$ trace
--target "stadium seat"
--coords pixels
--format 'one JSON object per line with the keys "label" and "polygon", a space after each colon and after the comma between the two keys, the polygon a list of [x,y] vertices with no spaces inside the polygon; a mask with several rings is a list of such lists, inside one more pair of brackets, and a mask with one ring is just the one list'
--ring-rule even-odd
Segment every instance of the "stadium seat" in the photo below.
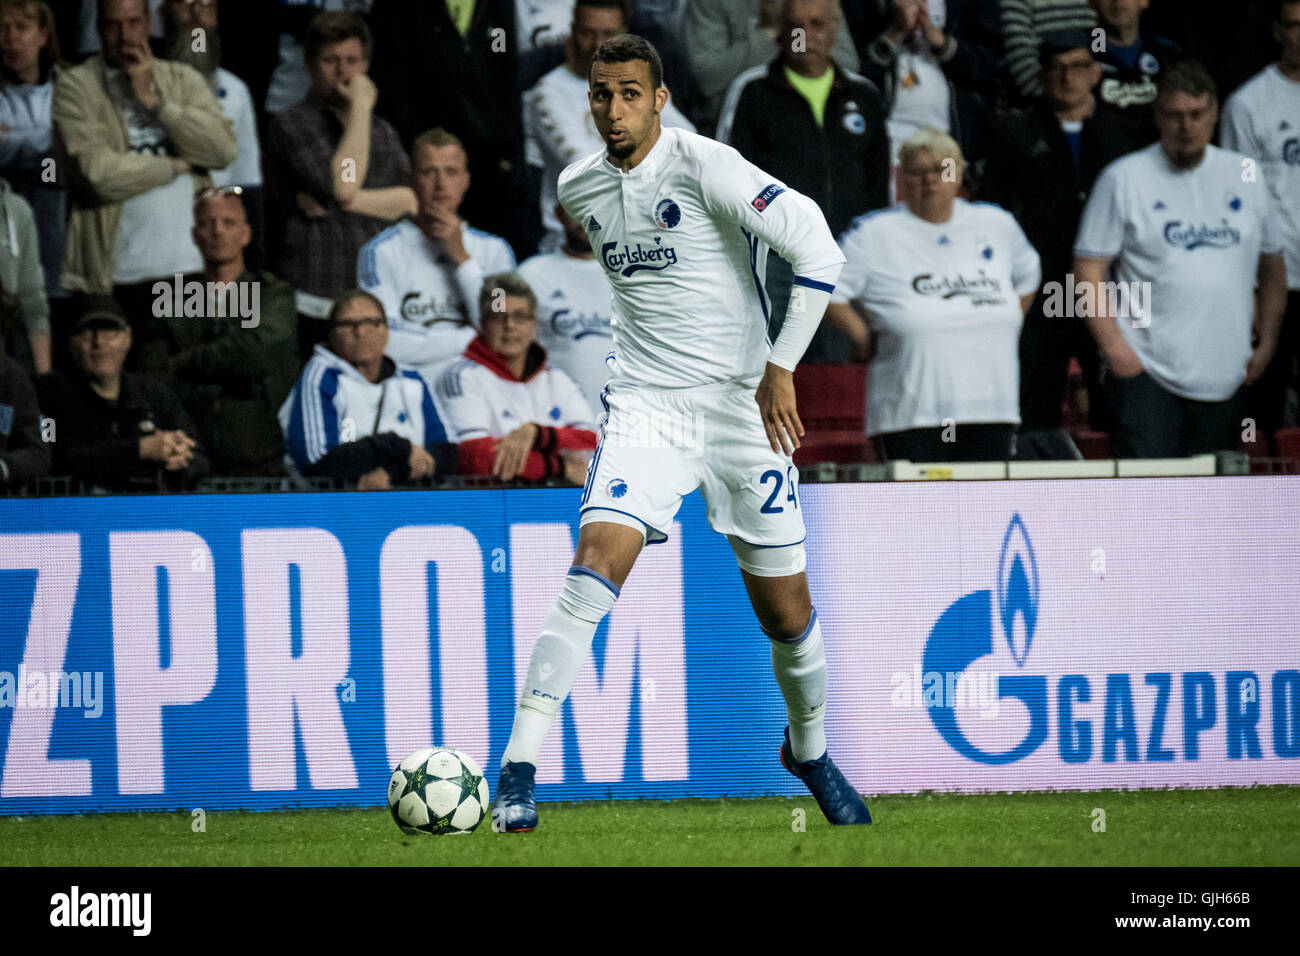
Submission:
{"label": "stadium seat", "polygon": [[1276,447],[1277,457],[1286,458],[1300,461],[1300,427],[1279,429],[1273,436]]}
{"label": "stadium seat", "polygon": [[866,370],[864,365],[851,363],[815,363],[798,365],[794,375],[799,415],[805,429],[805,436],[795,457],[797,464],[804,465],[820,462],[830,462],[841,464],[878,462],[873,443],[865,436],[865,396]]}
{"label": "stadium seat", "polygon": [[1109,441],[1108,433],[1091,430],[1085,427],[1070,428],[1070,434],[1075,443],[1085,460],[1102,460],[1110,458]]}

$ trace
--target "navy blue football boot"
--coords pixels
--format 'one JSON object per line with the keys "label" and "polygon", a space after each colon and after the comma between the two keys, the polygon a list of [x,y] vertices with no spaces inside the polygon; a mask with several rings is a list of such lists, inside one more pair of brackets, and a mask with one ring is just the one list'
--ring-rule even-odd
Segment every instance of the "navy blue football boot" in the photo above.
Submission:
{"label": "navy blue football boot", "polygon": [[872,820],[865,802],[825,752],[817,759],[799,763],[794,760],[789,741],[789,726],[785,730],[785,739],[780,749],[780,759],[784,768],[804,782],[830,823],[836,825],[870,824]]}
{"label": "navy blue football boot", "polygon": [[523,762],[507,762],[501,769],[492,814],[492,828],[499,832],[530,832],[538,826],[538,818],[534,793],[536,768],[534,764]]}

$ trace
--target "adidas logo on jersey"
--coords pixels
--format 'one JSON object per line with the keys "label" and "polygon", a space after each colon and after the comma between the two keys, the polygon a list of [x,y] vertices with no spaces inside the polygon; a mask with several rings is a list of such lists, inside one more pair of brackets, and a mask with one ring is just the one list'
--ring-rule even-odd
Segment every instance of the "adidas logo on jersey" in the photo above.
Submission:
{"label": "adidas logo on jersey", "polygon": [[594,216],[590,216],[586,226],[586,231],[590,233],[601,230],[601,226],[595,218]]}

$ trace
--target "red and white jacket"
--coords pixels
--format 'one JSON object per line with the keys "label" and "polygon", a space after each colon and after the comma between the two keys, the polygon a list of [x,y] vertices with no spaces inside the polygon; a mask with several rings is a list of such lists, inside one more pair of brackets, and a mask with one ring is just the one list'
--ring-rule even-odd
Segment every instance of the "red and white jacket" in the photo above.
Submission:
{"label": "red and white jacket", "polygon": [[480,335],[469,344],[462,357],[449,365],[437,380],[436,393],[447,424],[448,439],[459,443],[461,474],[490,474],[499,440],[527,422],[538,424],[539,431],[521,478],[533,480],[563,474],[562,450],[593,450],[597,444],[592,411],[578,386],[564,371],[547,366],[545,350],[535,342],[530,348],[523,378],[516,378],[502,359]]}

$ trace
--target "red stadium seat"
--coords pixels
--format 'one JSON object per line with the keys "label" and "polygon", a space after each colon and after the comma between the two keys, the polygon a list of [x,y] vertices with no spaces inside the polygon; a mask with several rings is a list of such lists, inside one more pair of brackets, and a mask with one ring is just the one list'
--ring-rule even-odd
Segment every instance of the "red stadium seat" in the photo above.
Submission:
{"label": "red stadium seat", "polygon": [[802,364],[796,369],[794,378],[800,418],[805,428],[805,436],[795,456],[796,464],[805,465],[820,462],[843,464],[878,462],[873,443],[865,436],[865,396],[866,370],[863,364]]}
{"label": "red stadium seat", "polygon": [[1108,433],[1090,430],[1085,427],[1070,429],[1071,436],[1085,460],[1103,460],[1111,458]]}
{"label": "red stadium seat", "polygon": [[1277,457],[1286,458],[1300,461],[1300,427],[1279,429],[1274,435],[1274,440],[1276,445]]}

